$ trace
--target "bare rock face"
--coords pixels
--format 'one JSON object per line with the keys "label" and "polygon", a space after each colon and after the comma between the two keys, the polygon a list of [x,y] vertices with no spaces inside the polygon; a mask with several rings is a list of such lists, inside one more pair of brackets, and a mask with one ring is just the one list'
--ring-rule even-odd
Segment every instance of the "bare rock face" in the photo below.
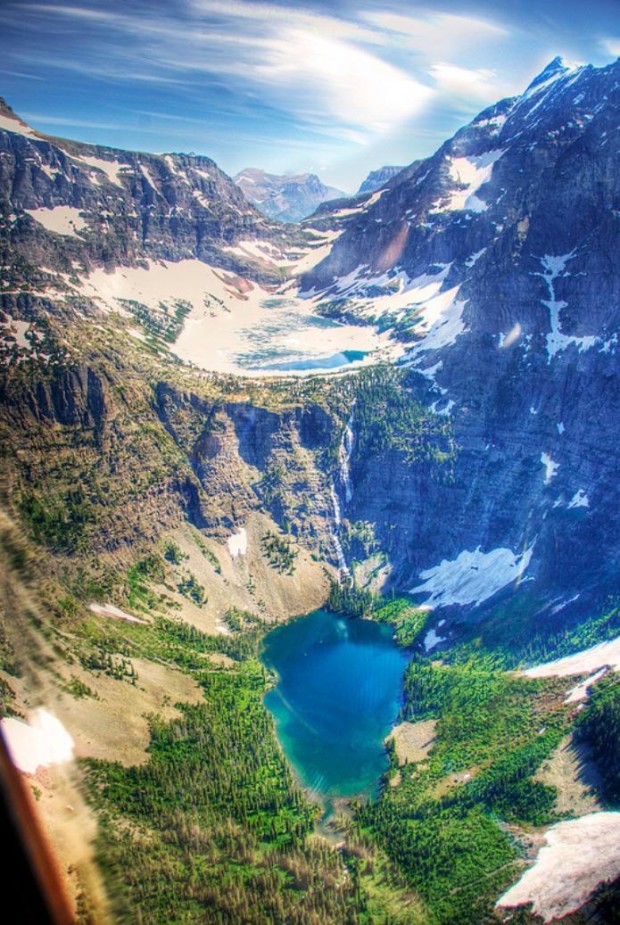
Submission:
{"label": "bare rock face", "polygon": [[358,194],[371,193],[376,191],[384,187],[405,168],[402,166],[385,166],[375,170],[371,171],[359,187]]}
{"label": "bare rock face", "polygon": [[613,564],[619,554],[617,425],[620,409],[618,330],[620,322],[620,181],[617,127],[620,108],[620,61],[605,68],[568,68],[558,58],[521,95],[489,108],[447,142],[434,156],[403,171],[391,185],[350,220],[326,259],[304,278],[303,287],[322,293],[331,314],[378,322],[411,345],[405,364],[411,368],[410,386],[424,403],[452,422],[458,453],[449,485],[422,478],[397,455],[378,464],[369,457],[353,459],[352,474],[357,486],[348,516],[362,516],[390,527],[400,586],[422,587],[421,575],[446,561],[461,569],[461,553],[510,549],[517,558],[528,552],[527,568],[516,567],[510,587],[534,601],[546,615],[588,606],[591,599],[617,590]]}

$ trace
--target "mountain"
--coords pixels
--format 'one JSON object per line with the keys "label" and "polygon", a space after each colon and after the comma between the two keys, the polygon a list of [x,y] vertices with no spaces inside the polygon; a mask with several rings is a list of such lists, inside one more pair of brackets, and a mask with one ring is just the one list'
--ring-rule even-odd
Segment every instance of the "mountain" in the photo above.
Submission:
{"label": "mountain", "polygon": [[[613,563],[618,554],[617,456],[613,448],[618,410],[618,275],[612,271],[620,256],[617,216],[620,191],[615,130],[619,104],[620,66],[570,68],[557,59],[517,98],[506,100],[484,111],[429,158],[401,174],[409,177],[360,209],[334,243],[329,255],[302,279],[302,288],[321,296],[331,316],[381,324],[409,346],[405,361],[420,396],[451,424],[457,452],[449,484],[412,477],[412,471],[355,459],[351,472],[357,488],[344,516],[383,522],[389,517],[395,529],[391,562],[400,561],[398,583],[437,603],[484,602],[475,589],[475,573],[505,555],[504,579],[513,574],[520,599],[538,602],[539,619],[557,620],[616,590]],[[438,588],[458,578],[473,585],[460,595]],[[578,452],[577,446],[597,447],[595,454]],[[440,524],[428,511],[443,511]]]}
{"label": "mountain", "polygon": [[402,166],[383,166],[381,168],[371,171],[359,187],[358,194],[371,193],[382,188],[399,173],[404,169]]}
{"label": "mountain", "polygon": [[[3,105],[0,114],[0,552],[0,687],[5,730],[42,701],[74,739],[79,785],[57,778],[54,766],[27,779],[53,833],[63,820],[87,835],[119,891],[107,903],[118,921],[273,921],[349,923],[366,919],[471,924],[493,918],[495,902],[522,907],[519,920],[601,920],[617,906],[617,638],[618,634],[619,470],[620,182],[618,152],[620,66],[572,68],[557,59],[519,96],[489,107],[427,159],[407,166],[384,188],[323,204],[297,228],[265,218],[210,158],[120,151],[43,136]],[[326,604],[390,624],[411,655],[403,685],[402,712],[380,795],[333,821],[339,852],[310,837],[319,814],[294,781],[262,701],[274,678],[258,661],[268,625]],[[62,870],[85,918],[105,922],[94,850],[62,835]],[[510,889],[545,839],[556,849],[576,831],[588,878],[559,862],[547,877],[542,850],[531,868],[547,887]],[[373,664],[359,684],[362,704],[373,703]],[[597,765],[601,783],[590,793],[582,778]],[[559,871],[569,895],[555,896]]]}
{"label": "mountain", "polygon": [[344,197],[346,194],[335,188],[327,186],[314,174],[287,175],[271,174],[257,168],[245,168],[233,178],[248,200],[267,216],[278,221],[295,223],[300,221],[313,213],[319,205],[330,200]]}
{"label": "mountain", "polygon": [[207,157],[174,154],[152,155],[78,143],[41,135],[21,121],[4,101],[0,101],[1,150],[0,187],[4,209],[15,212],[10,229],[11,244],[31,260],[53,267],[67,264],[68,254],[85,268],[100,265],[110,267],[146,259],[179,261],[193,257],[225,268],[238,269],[240,261],[229,250],[246,237],[269,243],[290,241],[283,227],[271,224],[245,198],[237,186]]}

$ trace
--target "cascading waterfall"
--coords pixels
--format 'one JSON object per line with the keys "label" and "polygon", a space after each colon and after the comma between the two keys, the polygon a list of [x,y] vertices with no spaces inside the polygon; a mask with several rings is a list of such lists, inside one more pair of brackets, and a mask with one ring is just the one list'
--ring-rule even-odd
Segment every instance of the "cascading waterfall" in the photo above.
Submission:
{"label": "cascading waterfall", "polygon": [[350,463],[354,445],[353,420],[354,414],[353,410],[348,421],[340,444],[339,451],[340,475],[344,490],[346,503],[349,503],[352,499],[353,492],[350,475]]}
{"label": "cascading waterfall", "polygon": [[[353,418],[353,409],[346,426],[338,451],[340,480],[344,491],[345,504],[352,500],[353,491],[350,474],[350,462],[354,445]],[[333,482],[330,491],[332,501],[334,524],[334,530],[332,534],[332,538],[337,557],[340,575],[350,576],[350,571],[347,564],[339,537],[342,518],[340,500]]]}

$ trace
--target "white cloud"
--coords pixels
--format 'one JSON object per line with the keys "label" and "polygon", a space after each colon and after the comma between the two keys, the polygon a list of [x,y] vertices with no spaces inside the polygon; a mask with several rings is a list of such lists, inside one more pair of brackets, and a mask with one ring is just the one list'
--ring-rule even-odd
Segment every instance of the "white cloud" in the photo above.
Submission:
{"label": "white cloud", "polygon": [[430,66],[430,73],[440,90],[453,96],[484,101],[498,99],[502,94],[495,71],[485,69],[470,69],[446,63],[437,63]]}
{"label": "white cloud", "polygon": [[422,109],[432,95],[432,91],[395,66],[345,40],[308,31],[297,26],[280,28],[266,50],[264,63],[253,69],[253,76],[270,85],[275,91],[279,86],[289,92],[296,89],[299,101],[320,113],[327,112],[348,126],[355,125],[375,133],[387,132]]}

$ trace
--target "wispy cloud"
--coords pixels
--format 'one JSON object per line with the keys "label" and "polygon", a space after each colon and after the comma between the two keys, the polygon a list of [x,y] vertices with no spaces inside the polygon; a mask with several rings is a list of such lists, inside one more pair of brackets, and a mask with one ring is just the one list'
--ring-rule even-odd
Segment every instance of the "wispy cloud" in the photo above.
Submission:
{"label": "wispy cloud", "polygon": [[[165,10],[147,18],[130,10],[111,15],[108,11],[84,5],[41,3],[29,4],[28,9],[56,19],[78,21],[92,26],[105,25],[108,38],[105,59],[98,54],[58,55],[51,57],[48,65],[101,78],[166,83],[204,75],[238,83],[241,94],[257,93],[263,103],[294,114],[296,120],[312,124],[322,120],[328,130],[357,143],[388,132],[423,109],[433,92],[430,82],[425,83],[377,53],[385,38],[377,26],[305,9],[287,8],[273,4],[215,0],[188,0],[183,9],[192,22],[173,20]],[[114,33],[124,39],[132,37],[131,58],[140,61],[140,69],[126,67],[127,41],[111,42]]]}
{"label": "wispy cloud", "polygon": [[454,98],[478,99],[482,102],[491,99],[496,99],[500,94],[499,81],[495,71],[487,69],[471,69],[445,63],[437,63],[430,66],[430,72],[436,83],[437,87]]}
{"label": "wispy cloud", "polygon": [[445,57],[453,54],[472,44],[479,46],[486,42],[499,39],[509,35],[508,30],[494,22],[480,18],[443,13],[427,12],[417,17],[384,11],[368,11],[361,14],[363,19],[387,33],[400,37],[402,45],[423,53],[425,57],[433,56]]}

